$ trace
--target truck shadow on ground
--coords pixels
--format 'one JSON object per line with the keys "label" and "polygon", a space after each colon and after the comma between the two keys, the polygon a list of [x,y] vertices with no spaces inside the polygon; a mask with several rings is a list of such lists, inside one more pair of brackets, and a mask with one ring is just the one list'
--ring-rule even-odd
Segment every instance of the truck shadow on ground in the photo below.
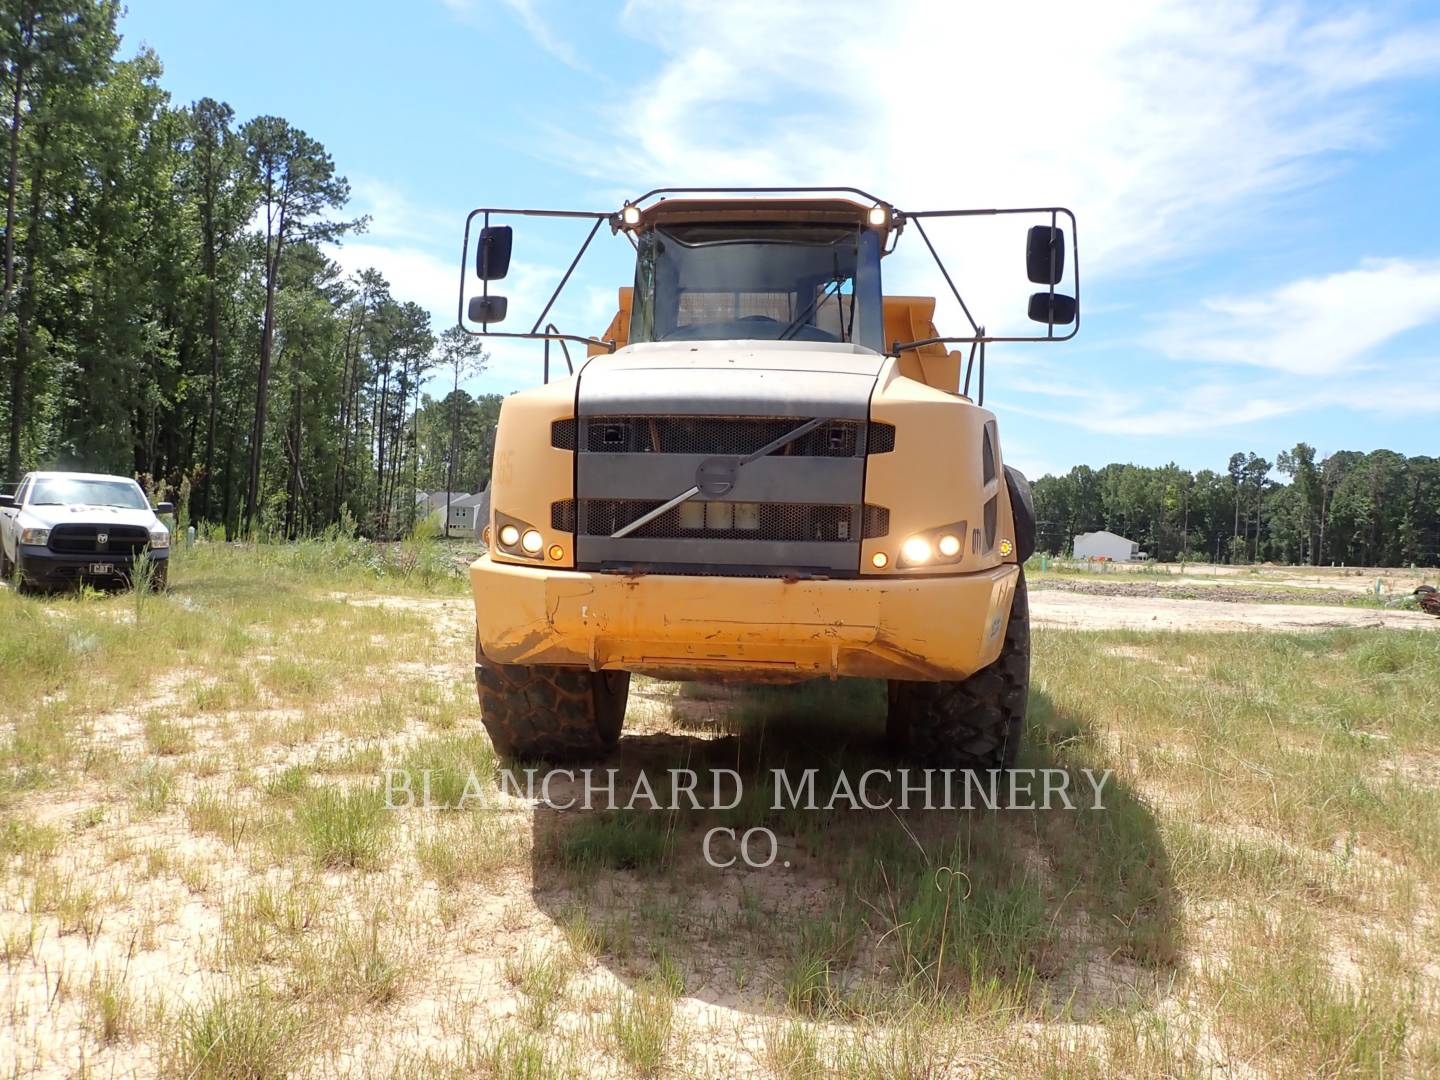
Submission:
{"label": "truck shadow on ground", "polygon": [[[982,776],[931,777],[926,810],[923,775],[892,755],[884,739],[884,685],[856,680],[778,688],[678,687],[636,680],[627,721],[630,728],[613,757],[551,791],[553,806],[535,810],[531,873],[535,901],[564,931],[571,944],[632,985],[654,984],[699,1000],[752,1013],[811,1016],[862,1016],[939,1000],[973,1011],[1005,1010],[1077,1018],[1162,995],[1179,965],[1182,930],[1169,859],[1151,811],[1115,772],[1102,782],[1099,808],[1086,769],[1098,780],[1114,765],[1088,718],[1062,711],[1043,693],[1033,692],[1021,769],[1065,769],[1071,810],[1051,790],[1051,810],[990,809],[1009,792]],[[887,809],[853,808],[868,770],[863,799]],[[694,800],[684,788],[695,775]]]}

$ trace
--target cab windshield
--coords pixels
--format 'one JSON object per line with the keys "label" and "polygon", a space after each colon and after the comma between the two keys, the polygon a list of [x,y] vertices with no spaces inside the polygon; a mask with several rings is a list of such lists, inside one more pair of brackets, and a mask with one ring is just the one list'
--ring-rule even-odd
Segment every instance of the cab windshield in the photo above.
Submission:
{"label": "cab windshield", "polygon": [[637,267],[630,342],[755,339],[780,341],[849,342],[882,352],[883,322],[877,233],[851,226],[747,222],[743,223],[678,224],[646,230],[637,239]]}
{"label": "cab windshield", "polygon": [[35,481],[33,490],[28,500],[28,505],[103,506],[145,510],[149,504],[139,486],[131,482],[70,478],[40,478]]}

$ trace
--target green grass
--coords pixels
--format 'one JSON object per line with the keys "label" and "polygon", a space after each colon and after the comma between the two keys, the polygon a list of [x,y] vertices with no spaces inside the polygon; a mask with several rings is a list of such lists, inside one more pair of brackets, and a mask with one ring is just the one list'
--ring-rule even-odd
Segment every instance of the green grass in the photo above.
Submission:
{"label": "green grass", "polygon": [[[407,1077],[761,1074],[865,1078],[959,1075],[1428,1075],[1440,1071],[1434,896],[1440,888],[1440,633],[1357,630],[1244,636],[1037,631],[1025,767],[1113,770],[1104,808],[1044,813],[800,811],[770,807],[769,769],[817,768],[822,793],[840,772],[897,766],[883,743],[884,685],[845,681],[751,690],[645,684],[648,709],[714,715],[621,742],[621,797],[636,768],[738,769],[748,793],[735,810],[701,811],[383,810],[384,769],[431,770],[431,802],[458,802],[472,770],[493,797],[495,760],[475,716],[461,581],[397,552],[335,540],[292,549],[218,545],[177,554],[169,593],[143,597],[143,634],[135,635],[131,594],[20,597],[0,589],[0,661],[17,693],[0,701],[0,879],[14,911],[0,932],[0,971],[48,989],[56,1044],[82,1045],[91,1075],[137,1060],[169,1076],[327,1075],[360,1069]],[[765,870],[706,867],[699,841],[714,826],[775,829],[780,861]],[[685,993],[734,1006],[723,1025],[686,1028]],[[156,973],[171,961],[202,976],[183,987]],[[0,1030],[17,1044],[28,1038],[18,1012]],[[400,605],[359,602],[382,590]]]}
{"label": "green grass", "polygon": [[301,1027],[298,1014],[261,985],[251,990],[215,991],[202,1002],[180,1012],[166,1072],[170,1077],[184,1077],[188,1080],[277,1080],[291,1074]]}
{"label": "green grass", "polygon": [[318,864],[325,867],[370,869],[379,865],[385,849],[393,812],[386,809],[381,793],[373,788],[342,790],[327,786],[312,790],[303,797],[295,811],[295,821],[307,849]]}
{"label": "green grass", "polygon": [[555,840],[554,860],[564,869],[583,876],[591,876],[603,870],[627,870],[657,873],[665,867],[674,850],[675,815],[663,811],[617,810],[586,816],[561,832]]}

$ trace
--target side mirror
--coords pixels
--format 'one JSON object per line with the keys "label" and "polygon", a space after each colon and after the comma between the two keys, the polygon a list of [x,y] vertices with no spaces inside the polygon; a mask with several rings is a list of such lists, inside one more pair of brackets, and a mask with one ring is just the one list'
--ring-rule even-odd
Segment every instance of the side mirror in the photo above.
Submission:
{"label": "side mirror", "polygon": [[0,508],[13,508],[16,504],[14,494],[0,494]]}
{"label": "side mirror", "polygon": [[1028,315],[1031,320],[1049,325],[1068,325],[1074,322],[1077,314],[1077,303],[1074,298],[1063,294],[1035,293],[1029,298]]}
{"label": "side mirror", "polygon": [[1064,271],[1065,239],[1063,230],[1057,227],[1038,225],[1028,229],[1026,255],[1027,273],[1030,282],[1045,285],[1056,285],[1062,280]]}
{"label": "side mirror", "polygon": [[507,297],[496,295],[470,297],[468,305],[468,316],[471,321],[483,324],[489,324],[502,322],[506,316],[508,307]]}
{"label": "side mirror", "polygon": [[166,514],[175,512],[175,505],[171,502],[161,502],[155,505],[154,510],[155,514]]}
{"label": "side mirror", "polygon": [[513,227],[506,225],[483,227],[480,233],[476,256],[476,273],[481,280],[490,281],[503,279],[507,275],[511,256],[513,239]]}

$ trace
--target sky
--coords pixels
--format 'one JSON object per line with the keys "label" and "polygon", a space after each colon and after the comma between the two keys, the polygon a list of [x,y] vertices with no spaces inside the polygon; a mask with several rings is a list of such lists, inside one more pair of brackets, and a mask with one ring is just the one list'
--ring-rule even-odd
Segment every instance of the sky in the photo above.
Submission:
{"label": "sky", "polygon": [[[1411,455],[1440,452],[1440,10],[1425,4],[1139,3],[1108,8],[1066,3],[633,0],[623,4],[550,0],[353,0],[347,4],[134,0],[121,22],[125,53],[154,48],[175,104],[209,96],[229,102],[239,118],[279,114],[323,143],[353,187],[349,213],[369,214],[369,228],[332,252],[349,271],[378,267],[398,297],[431,309],[438,330],[456,321],[464,216],[476,206],[607,211],[653,186],[835,184],[862,188],[905,210],[1065,205],[1078,216],[1082,328],[1073,342],[989,348],[985,404],[1000,416],[1005,458],[1032,476],[1114,461],[1222,470],[1235,450],[1270,457],[1305,440],[1320,451],[1387,448]],[[1023,233],[975,223],[931,232],[961,292],[992,333],[1023,326]],[[508,329],[529,328],[585,234],[572,223],[517,219]],[[600,334],[629,275],[628,244],[604,229],[550,316],[568,333]],[[542,380],[539,344],[495,342],[487,372],[465,383],[472,392],[511,392]],[[887,293],[941,294],[946,286],[912,230],[885,263]],[[946,299],[937,311],[941,333],[964,333],[959,311]]]}

